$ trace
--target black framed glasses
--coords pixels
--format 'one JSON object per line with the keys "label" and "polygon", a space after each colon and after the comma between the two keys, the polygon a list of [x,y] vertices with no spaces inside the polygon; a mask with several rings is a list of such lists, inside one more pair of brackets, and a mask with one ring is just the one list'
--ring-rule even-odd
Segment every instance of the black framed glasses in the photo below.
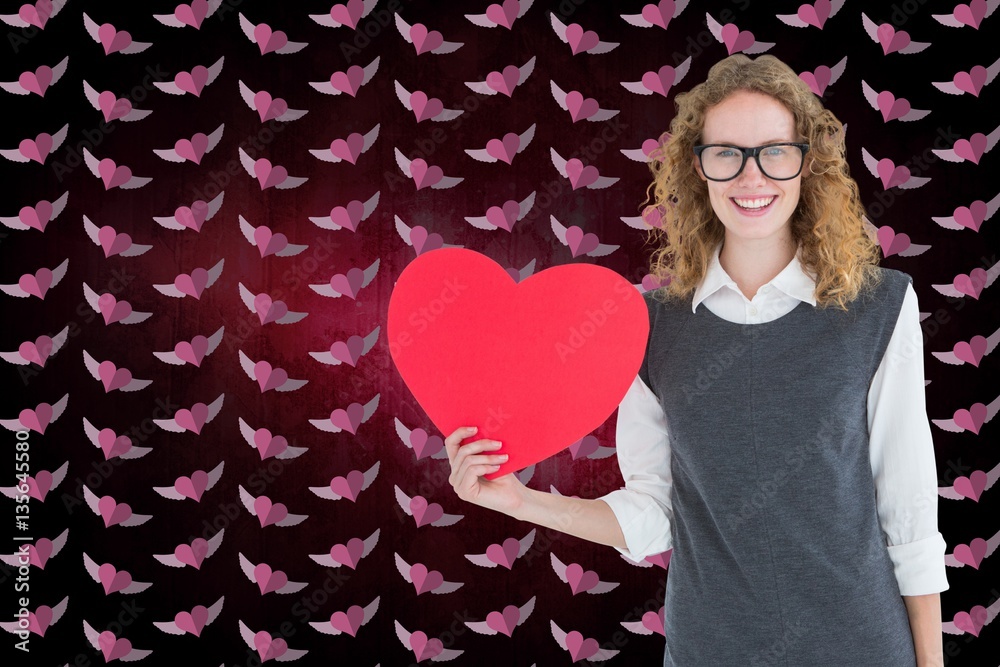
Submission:
{"label": "black framed glasses", "polygon": [[789,180],[798,176],[802,171],[805,155],[809,148],[809,143],[791,142],[782,142],[753,147],[743,147],[726,144],[710,144],[694,146],[694,152],[698,157],[702,172],[707,179],[715,181],[726,181],[734,179],[741,174],[749,157],[754,158],[762,174],[773,180]]}

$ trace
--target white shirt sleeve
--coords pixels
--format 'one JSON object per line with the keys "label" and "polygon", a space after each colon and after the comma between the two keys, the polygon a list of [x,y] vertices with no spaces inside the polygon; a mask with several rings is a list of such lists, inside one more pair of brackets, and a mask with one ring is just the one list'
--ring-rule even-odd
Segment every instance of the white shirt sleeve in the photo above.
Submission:
{"label": "white shirt sleeve", "polygon": [[628,549],[614,548],[635,562],[672,548],[671,527],[672,523],[670,453],[665,415],[656,396],[638,375],[619,406],[616,428],[616,452],[625,487],[599,497],[610,506],[620,524]]}
{"label": "white shirt sleeve", "polygon": [[946,543],[938,528],[938,480],[931,430],[926,410],[922,335],[916,294],[911,284],[907,288],[897,323],[881,363],[871,383],[867,401],[871,467],[875,486],[878,518],[887,541],[887,547],[901,595],[922,595],[948,590],[945,560]]}

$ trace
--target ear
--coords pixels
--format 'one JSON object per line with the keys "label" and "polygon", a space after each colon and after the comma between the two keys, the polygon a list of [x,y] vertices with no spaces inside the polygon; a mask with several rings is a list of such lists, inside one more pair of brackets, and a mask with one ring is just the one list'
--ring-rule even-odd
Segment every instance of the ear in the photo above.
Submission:
{"label": "ear", "polygon": [[814,160],[811,154],[807,151],[801,174],[801,178],[805,179],[815,175],[811,170]]}
{"label": "ear", "polygon": [[693,156],[693,167],[696,172],[701,179],[706,182],[708,180],[704,175],[701,169],[700,162],[699,158],[697,156]]}

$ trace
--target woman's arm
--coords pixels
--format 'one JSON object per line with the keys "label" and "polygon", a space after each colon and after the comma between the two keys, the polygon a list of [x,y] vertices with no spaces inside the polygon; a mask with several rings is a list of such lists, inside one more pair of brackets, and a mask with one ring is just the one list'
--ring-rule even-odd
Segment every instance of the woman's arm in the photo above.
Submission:
{"label": "woman's arm", "polygon": [[480,477],[497,469],[502,460],[497,453],[503,449],[488,438],[462,445],[462,439],[474,436],[475,429],[459,428],[444,440],[452,467],[452,473],[449,479],[460,498],[521,520],[615,548],[634,561],[670,549],[671,520],[669,446],[664,415],[655,396],[638,375],[620,405],[616,430],[617,456],[626,486],[594,499],[580,499],[527,488],[512,473],[489,481]]}
{"label": "woman's arm", "polygon": [[923,359],[923,335],[919,323],[917,296],[911,284],[907,287],[896,325],[881,363],[871,384],[868,401],[871,464],[876,490],[877,509],[901,595],[905,603],[919,667],[943,665],[940,592],[948,589],[944,556],[946,545],[937,526],[937,471],[932,436],[926,410]]}
{"label": "woman's arm", "polygon": [[902,596],[908,613],[910,626],[913,637],[917,661],[917,667],[943,667],[942,624],[940,598],[940,593],[922,595]]}
{"label": "woman's arm", "polygon": [[671,485],[669,440],[664,413],[655,395],[638,375],[619,405],[616,429],[617,457],[626,486],[594,499],[578,499],[522,488],[518,505],[510,514],[515,518],[558,530],[590,541],[614,547],[631,559],[637,560],[669,549],[672,515],[670,496]]}
{"label": "woman's arm", "polygon": [[624,536],[616,516],[607,503],[599,499],[584,499],[558,495],[522,486],[520,505],[510,513],[513,518],[556,530],[590,541],[623,549],[627,548]]}

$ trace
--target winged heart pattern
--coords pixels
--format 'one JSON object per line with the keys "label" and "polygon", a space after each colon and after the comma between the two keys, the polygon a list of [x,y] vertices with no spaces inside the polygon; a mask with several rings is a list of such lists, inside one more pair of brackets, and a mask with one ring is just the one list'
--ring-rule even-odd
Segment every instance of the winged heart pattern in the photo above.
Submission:
{"label": "winged heart pattern", "polygon": [[[516,283],[555,264],[588,261],[624,271],[640,291],[655,287],[636,231],[659,225],[665,212],[638,205],[672,118],[673,100],[725,55],[771,53],[791,63],[811,90],[852,127],[844,142],[868,221],[887,265],[911,273],[924,308],[929,412],[942,455],[940,487],[948,567],[964,569],[944,598],[942,634],[963,639],[955,665],[975,664],[1000,604],[981,595],[1000,536],[988,503],[1000,474],[1000,454],[983,444],[995,441],[1000,398],[987,380],[1000,331],[990,318],[1000,266],[992,252],[1000,193],[989,179],[1000,133],[993,110],[1000,62],[989,38],[999,0],[936,5],[818,0],[773,6],[741,0],[598,3],[581,0],[485,0],[473,3],[433,3],[420,0],[345,0],[321,4],[192,0],[161,5],[22,0],[2,12],[10,49],[0,83],[11,130],[0,146],[0,167],[8,195],[0,208],[0,288],[8,334],[0,348],[5,400],[0,425],[31,454],[22,479],[0,487],[5,502],[28,508],[16,541],[0,548],[6,567],[29,567],[33,586],[23,623],[4,621],[5,631],[26,631],[33,661],[62,665],[97,659],[170,665],[200,654],[214,663],[491,664],[516,664],[653,663],[662,658],[669,551],[636,563],[608,549],[459,503],[451,492],[443,438],[400,382],[389,359],[383,306],[407,261],[438,248],[465,247],[496,257]],[[611,421],[554,458],[517,473],[521,482],[555,493],[591,498],[620,486]]]}

